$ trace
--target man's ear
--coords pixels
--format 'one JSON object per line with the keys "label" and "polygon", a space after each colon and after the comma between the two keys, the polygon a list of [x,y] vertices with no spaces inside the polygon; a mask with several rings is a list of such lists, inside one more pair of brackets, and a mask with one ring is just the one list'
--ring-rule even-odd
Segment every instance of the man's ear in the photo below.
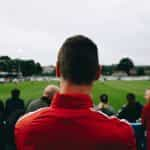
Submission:
{"label": "man's ear", "polygon": [[56,64],[56,77],[60,77],[60,67],[58,61]]}
{"label": "man's ear", "polygon": [[103,66],[99,65],[96,75],[96,79],[97,81],[100,77],[102,72],[102,67]]}

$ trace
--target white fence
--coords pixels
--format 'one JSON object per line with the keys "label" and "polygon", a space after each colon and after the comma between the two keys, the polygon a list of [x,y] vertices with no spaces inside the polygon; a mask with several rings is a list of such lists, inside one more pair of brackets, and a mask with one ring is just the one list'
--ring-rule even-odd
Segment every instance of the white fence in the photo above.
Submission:
{"label": "white fence", "polygon": [[[26,78],[18,79],[14,79],[10,81],[6,80],[1,78],[0,81],[0,83],[15,82],[15,83],[19,82],[28,81],[40,81],[38,82],[43,81],[50,81],[54,80],[55,81],[59,81],[59,78],[53,77],[28,77]],[[102,77],[98,80],[102,81],[109,80],[107,81],[116,80],[131,81],[133,81],[138,80],[136,81],[145,80],[149,80],[150,82],[150,76],[133,77],[124,77],[110,76],[100,76]]]}
{"label": "white fence", "polygon": [[103,76],[99,79],[103,81],[106,80],[117,80],[130,81],[134,81],[138,80],[136,81],[145,80],[150,80],[150,76],[144,76],[136,77],[138,76],[132,77],[130,77],[126,76],[128,77],[124,77],[110,76]]}

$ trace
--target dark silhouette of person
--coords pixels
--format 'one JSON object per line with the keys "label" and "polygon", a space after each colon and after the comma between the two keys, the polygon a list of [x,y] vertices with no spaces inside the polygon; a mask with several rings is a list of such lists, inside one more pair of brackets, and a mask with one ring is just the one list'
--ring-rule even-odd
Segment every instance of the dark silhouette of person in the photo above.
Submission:
{"label": "dark silhouette of person", "polygon": [[4,105],[2,100],[0,100],[0,123],[2,123],[4,118]]}
{"label": "dark silhouette of person", "polygon": [[20,90],[18,89],[13,89],[11,92],[11,98],[9,98],[6,102],[5,114],[6,120],[8,119],[10,115],[19,109],[24,110],[25,109],[24,102],[25,101],[20,98]]}
{"label": "dark silhouette of person", "polygon": [[121,119],[125,119],[130,122],[132,123],[135,122],[139,119],[140,119],[142,111],[143,106],[136,100],[136,96],[132,93],[128,93],[126,99],[127,97],[127,104],[122,107],[120,111],[119,111],[117,116]]}
{"label": "dark silhouette of person", "polygon": [[10,149],[13,150],[15,149],[14,134],[14,128],[15,124],[19,117],[25,113],[25,111],[24,100],[20,98],[20,90],[18,89],[13,89],[11,92],[11,97],[6,101],[5,116],[5,126],[6,142],[6,149]]}
{"label": "dark silhouette of person", "polygon": [[4,144],[5,142],[4,137],[5,135],[4,130],[4,126],[3,122],[4,118],[4,105],[2,100],[0,100],[0,150],[4,150]]}

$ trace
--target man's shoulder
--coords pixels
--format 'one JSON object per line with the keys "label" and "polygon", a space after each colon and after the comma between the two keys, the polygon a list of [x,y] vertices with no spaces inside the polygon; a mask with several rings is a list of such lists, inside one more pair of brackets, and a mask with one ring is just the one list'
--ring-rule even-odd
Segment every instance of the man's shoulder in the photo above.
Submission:
{"label": "man's shoulder", "polygon": [[120,137],[121,136],[125,138],[126,137],[134,136],[133,135],[133,130],[131,126],[128,121],[127,121],[123,119],[121,119],[121,120],[114,116],[109,117],[109,116],[106,115],[101,112],[98,112],[97,115],[97,119],[98,117],[102,119],[103,120],[100,120],[98,121],[101,126],[103,123],[104,128],[106,128],[108,132],[111,131],[109,132],[115,135]]}
{"label": "man's shoulder", "polygon": [[128,105],[124,104],[119,111],[126,111],[124,110],[128,109]]}
{"label": "man's shoulder", "polygon": [[143,106],[140,102],[136,102],[136,106],[142,108]]}
{"label": "man's shoulder", "polygon": [[[121,120],[114,116],[109,117],[103,114],[104,113],[99,113],[99,114],[102,118],[102,114],[105,119],[104,123],[103,124],[105,131],[104,129],[104,134],[109,134],[108,137],[110,136],[110,141],[116,141],[116,142],[128,147],[129,148],[130,146],[130,149],[135,149],[136,145],[135,147],[135,138],[134,131],[132,127],[129,123],[129,122],[123,119],[121,119]],[[99,124],[101,124],[100,122]],[[107,129],[107,133],[106,131]]]}
{"label": "man's shoulder", "polygon": [[24,99],[21,98],[17,99],[21,102],[24,102]]}
{"label": "man's shoulder", "polygon": [[144,109],[150,109],[150,104],[146,104],[144,107]]}
{"label": "man's shoulder", "polygon": [[27,126],[30,126],[33,121],[42,114],[47,112],[48,110],[49,112],[49,107],[44,107],[46,108],[42,108],[37,110],[33,112],[30,112],[26,114],[19,119],[16,124],[16,128],[23,128]]}
{"label": "man's shoulder", "polygon": [[34,99],[36,100],[32,100],[29,104],[28,107],[31,106],[35,105],[41,102],[41,99]]}
{"label": "man's shoulder", "polygon": [[8,103],[12,101],[12,98],[8,98],[6,101],[6,103]]}
{"label": "man's shoulder", "polygon": [[36,99],[38,100],[34,100],[29,103],[27,107],[27,112],[32,112],[40,108],[48,106],[49,105],[47,105],[40,99]]}
{"label": "man's shoulder", "polygon": [[17,105],[18,104],[19,105],[23,105],[24,104],[24,100],[20,98],[18,99],[17,99],[13,102]]}

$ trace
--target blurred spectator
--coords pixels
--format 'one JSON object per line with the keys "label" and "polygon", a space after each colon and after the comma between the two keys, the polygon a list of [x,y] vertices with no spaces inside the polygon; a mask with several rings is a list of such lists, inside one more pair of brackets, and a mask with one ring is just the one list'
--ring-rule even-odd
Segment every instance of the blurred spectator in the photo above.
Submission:
{"label": "blurred spectator", "polygon": [[13,89],[11,92],[11,98],[10,98],[6,101],[5,116],[5,128],[6,144],[6,149],[15,150],[14,135],[14,127],[16,122],[20,116],[24,114],[25,111],[24,102],[20,97],[20,90],[16,89]]}
{"label": "blurred spectator", "polygon": [[142,113],[142,123],[147,131],[146,133],[147,133],[146,143],[147,145],[147,150],[150,150],[150,89],[147,89],[145,93],[145,98],[147,102],[147,103],[144,107]]}
{"label": "blurred spectator", "polygon": [[31,102],[28,106],[27,108],[27,112],[31,112],[36,110],[40,108],[49,106],[54,95],[58,92],[59,92],[59,88],[57,86],[53,85],[51,85],[47,86],[44,90],[43,95],[40,99],[32,101]]}
{"label": "blurred spectator", "polygon": [[11,98],[9,98],[6,102],[6,106],[5,111],[6,121],[8,119],[11,114],[12,113],[13,113],[17,110],[18,112],[18,109],[24,110],[25,109],[24,102],[25,101],[20,98],[20,90],[18,89],[13,89],[11,92]]}
{"label": "blurred spectator", "polygon": [[146,150],[145,147],[146,147],[145,136],[145,131],[142,124],[140,123],[142,122],[138,122],[134,123],[131,123],[132,126],[134,130],[136,137],[137,150]]}
{"label": "blurred spectator", "polygon": [[0,150],[4,150],[5,144],[5,140],[4,135],[5,137],[4,128],[4,127],[2,123],[0,123]]}
{"label": "blurred spectator", "polygon": [[3,118],[4,120],[4,105],[1,99],[0,102],[0,150],[4,150],[4,143],[5,145],[4,141],[5,143],[4,136],[5,136],[4,131]]}
{"label": "blurred spectator", "polygon": [[0,100],[0,123],[2,123],[4,118],[4,105],[2,100]]}
{"label": "blurred spectator", "polygon": [[104,94],[103,93],[100,97],[100,103],[98,104],[97,111],[99,111],[99,110],[108,115],[109,116],[115,115],[115,111],[113,107],[109,105],[108,100],[108,95]]}
{"label": "blurred spectator", "polygon": [[143,107],[141,103],[140,105],[140,103],[136,101],[136,98],[134,94],[132,93],[128,93],[126,99],[127,97],[127,104],[122,107],[118,114],[118,117],[121,119],[125,119],[129,121],[130,122],[135,122],[141,117],[142,109]]}

